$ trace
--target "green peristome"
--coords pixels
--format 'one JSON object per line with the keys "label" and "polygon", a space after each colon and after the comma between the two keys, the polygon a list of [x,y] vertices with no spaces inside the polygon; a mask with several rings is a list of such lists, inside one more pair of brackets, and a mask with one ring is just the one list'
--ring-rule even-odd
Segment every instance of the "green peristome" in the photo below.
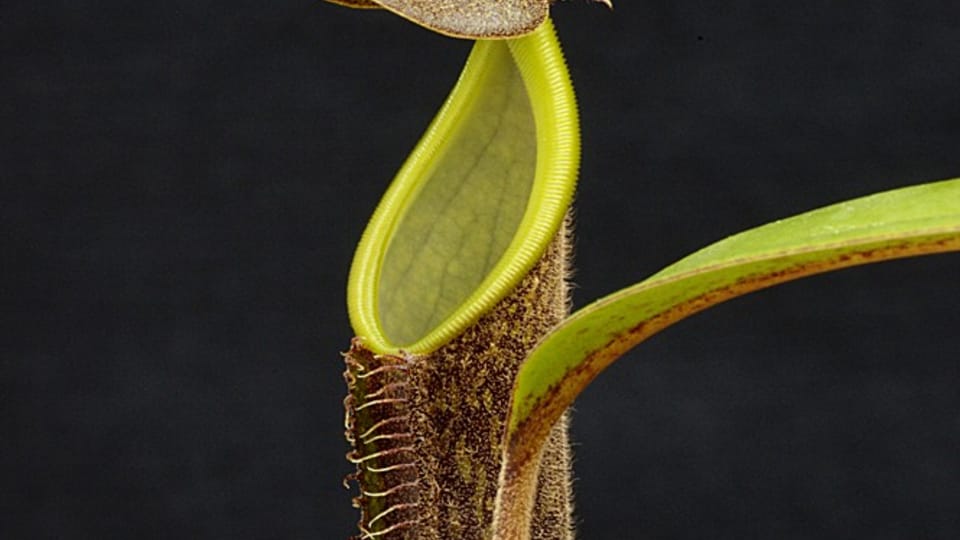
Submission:
{"label": "green peristome", "polygon": [[559,228],[573,194],[579,160],[579,133],[574,95],[550,20],[531,34],[511,41],[477,41],[454,90],[394,180],[371,219],[355,254],[348,285],[348,307],[355,332],[371,350],[382,353],[427,353],[456,336],[505,297],[536,262]]}
{"label": "green peristome", "polygon": [[576,312],[549,334],[531,354],[521,368],[514,390],[509,435],[514,441],[547,428],[597,374],[625,352],[659,330],[687,316],[735,296],[808,275],[851,266],[914,255],[960,250],[960,178],[895,190],[840,203],[749,230],[716,243],[668,267],[644,281],[610,295]]}

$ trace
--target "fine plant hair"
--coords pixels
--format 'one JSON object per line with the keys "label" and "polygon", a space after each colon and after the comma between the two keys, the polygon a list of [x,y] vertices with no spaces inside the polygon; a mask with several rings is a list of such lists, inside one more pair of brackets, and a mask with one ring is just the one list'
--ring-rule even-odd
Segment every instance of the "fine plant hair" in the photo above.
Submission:
{"label": "fine plant hair", "polygon": [[[347,368],[344,374],[350,392],[345,401],[347,437],[355,447],[349,458],[358,468],[351,478],[358,482],[360,494],[354,502],[361,510],[360,533],[372,536],[374,527],[413,539],[488,539],[501,462],[502,440],[513,380],[521,362],[540,338],[567,315],[569,302],[567,281],[570,242],[565,225],[541,259],[514,291],[459,337],[431,354],[398,356],[373,354],[358,339],[344,356]],[[535,538],[572,538],[570,464],[566,417],[554,426],[545,451],[532,525]]]}

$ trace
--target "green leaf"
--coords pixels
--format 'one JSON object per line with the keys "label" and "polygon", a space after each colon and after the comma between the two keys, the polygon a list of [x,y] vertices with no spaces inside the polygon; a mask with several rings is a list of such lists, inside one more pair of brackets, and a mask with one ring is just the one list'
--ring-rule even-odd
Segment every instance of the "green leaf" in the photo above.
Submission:
{"label": "green leaf", "polygon": [[368,348],[381,353],[428,353],[453,338],[505,297],[539,258],[558,229],[572,197],[579,160],[579,138],[575,99],[552,25],[549,20],[532,34],[515,40],[477,42],[454,90],[382,199],[359,244],[350,273],[348,288],[348,306],[354,330]]}
{"label": "green leaf", "polygon": [[578,311],[547,335],[522,365],[514,387],[511,416],[508,423],[501,488],[506,494],[505,501],[527,496],[535,481],[536,462],[549,429],[578,394],[602,371],[626,351],[667,326],[704,309],[743,294],[805,276],[851,266],[916,255],[960,250],[960,180],[956,179],[896,190],[837,204],[756,228],[720,241],[668,267],[643,282],[614,293]]}

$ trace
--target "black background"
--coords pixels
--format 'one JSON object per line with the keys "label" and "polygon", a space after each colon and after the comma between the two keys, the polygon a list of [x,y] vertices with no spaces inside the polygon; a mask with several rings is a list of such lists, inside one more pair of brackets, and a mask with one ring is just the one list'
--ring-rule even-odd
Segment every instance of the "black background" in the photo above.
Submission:
{"label": "black background", "polygon": [[[346,538],[357,518],[339,479],[350,469],[343,456],[340,352],[351,336],[343,305],[346,274],[353,247],[376,200],[453,83],[470,44],[437,36],[386,13],[359,12],[307,0],[122,2],[73,0],[53,2],[5,1],[0,9],[1,164],[0,538]],[[960,258],[955,253],[821,276],[733,301],[656,336],[603,375],[577,403],[575,418],[577,510],[581,538],[956,538],[960,533],[960,278]],[[577,0],[553,7],[582,106],[584,159],[578,199],[577,306],[642,278],[673,260],[727,234],[823,204],[897,186],[960,175],[960,8],[955,1],[792,2],[622,1],[614,12]]]}

